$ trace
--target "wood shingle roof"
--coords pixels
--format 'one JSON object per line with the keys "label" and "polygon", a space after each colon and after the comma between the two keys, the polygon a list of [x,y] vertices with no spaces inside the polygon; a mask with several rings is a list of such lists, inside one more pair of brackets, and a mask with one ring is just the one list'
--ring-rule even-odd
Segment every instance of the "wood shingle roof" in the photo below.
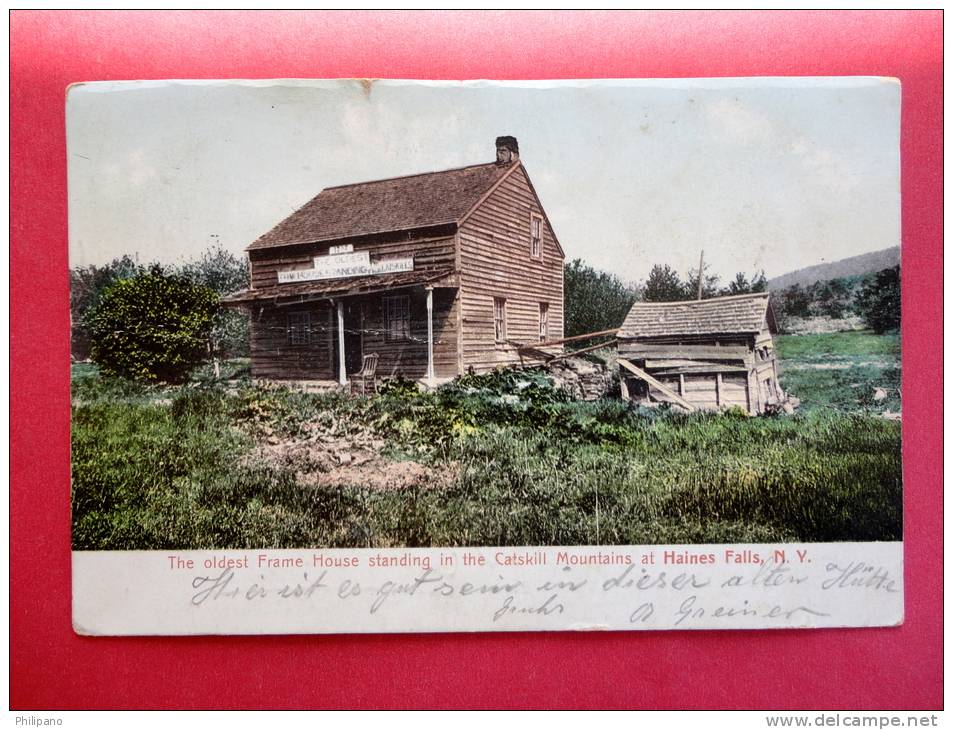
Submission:
{"label": "wood shingle roof", "polygon": [[773,332],[775,328],[773,314],[770,309],[768,292],[694,300],[661,303],[651,302],[638,302],[633,305],[619,332],[619,338],[630,339],[662,336],[743,333],[758,333],[767,324]]}
{"label": "wood shingle roof", "polygon": [[249,251],[292,244],[332,240],[348,237],[412,229],[459,222],[501,178],[514,169],[514,165],[487,163],[460,168],[327,188],[247,247]]}

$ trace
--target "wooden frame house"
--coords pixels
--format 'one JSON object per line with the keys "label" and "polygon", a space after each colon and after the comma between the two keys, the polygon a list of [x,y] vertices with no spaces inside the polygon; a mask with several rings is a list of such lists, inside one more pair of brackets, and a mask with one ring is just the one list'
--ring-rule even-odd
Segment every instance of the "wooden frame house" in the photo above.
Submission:
{"label": "wooden frame house", "polygon": [[250,312],[252,376],[256,378],[347,382],[347,378],[360,370],[365,355],[377,354],[377,376],[398,376],[435,383],[470,371],[482,372],[519,362],[518,346],[559,338],[563,335],[563,252],[519,155],[516,138],[499,137],[495,162],[448,170],[327,188],[247,247],[251,273],[251,288],[223,298],[226,305],[246,308]]}
{"label": "wooden frame house", "polygon": [[663,303],[640,302],[633,305],[618,334],[618,351],[623,397],[642,402],[669,402],[688,410],[712,410],[738,406],[753,414],[760,414],[771,406],[779,405],[786,399],[778,381],[778,369],[773,337],[777,330],[768,292],[698,300]]}

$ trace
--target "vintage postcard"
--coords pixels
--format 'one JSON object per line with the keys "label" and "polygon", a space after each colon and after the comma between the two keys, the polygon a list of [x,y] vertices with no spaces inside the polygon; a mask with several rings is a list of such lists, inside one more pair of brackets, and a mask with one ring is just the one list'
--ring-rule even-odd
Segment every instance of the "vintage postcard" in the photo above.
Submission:
{"label": "vintage postcard", "polygon": [[507,82],[340,80],[96,82],[72,86],[67,101],[71,302],[73,621],[76,632],[89,635],[796,628],[898,625],[903,619],[900,345],[900,85],[893,79],[851,77]]}

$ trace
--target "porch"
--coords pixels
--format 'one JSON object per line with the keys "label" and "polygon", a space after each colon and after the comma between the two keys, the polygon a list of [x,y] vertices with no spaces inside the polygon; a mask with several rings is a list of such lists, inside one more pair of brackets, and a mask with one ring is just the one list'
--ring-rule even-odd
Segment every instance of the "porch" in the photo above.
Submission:
{"label": "porch", "polygon": [[312,391],[347,387],[349,379],[363,369],[365,355],[377,355],[377,378],[400,377],[423,382],[430,388],[459,374],[457,350],[457,283],[445,272],[420,272],[272,287],[268,290],[248,290],[222,300],[229,306],[243,306],[250,311],[252,376],[259,381],[293,381]]}

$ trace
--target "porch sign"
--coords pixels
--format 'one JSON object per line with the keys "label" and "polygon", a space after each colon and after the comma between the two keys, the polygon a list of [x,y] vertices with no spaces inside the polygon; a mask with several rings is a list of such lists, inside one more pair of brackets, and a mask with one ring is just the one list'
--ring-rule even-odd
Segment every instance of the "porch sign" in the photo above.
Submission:
{"label": "porch sign", "polygon": [[367,251],[334,254],[314,257],[313,268],[278,272],[278,280],[279,284],[318,280],[343,278],[410,271],[414,268],[413,257],[395,258],[371,262]]}

